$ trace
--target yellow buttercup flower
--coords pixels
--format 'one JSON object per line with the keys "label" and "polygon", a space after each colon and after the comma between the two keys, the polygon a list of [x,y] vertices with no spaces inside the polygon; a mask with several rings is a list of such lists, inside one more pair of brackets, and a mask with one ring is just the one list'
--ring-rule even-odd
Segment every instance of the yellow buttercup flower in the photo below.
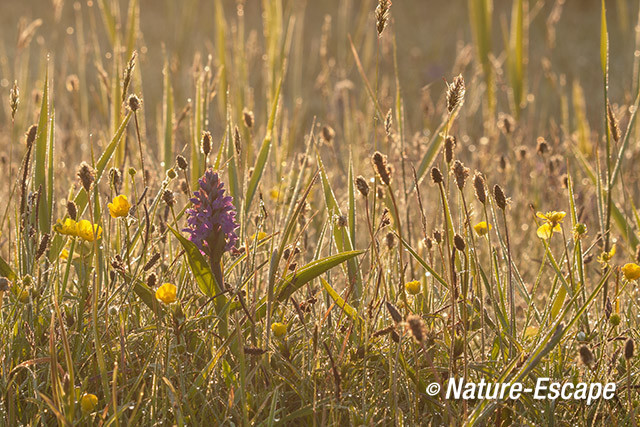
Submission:
{"label": "yellow buttercup flower", "polygon": [[273,333],[276,337],[282,337],[286,334],[287,330],[287,326],[282,323],[276,322],[271,325],[271,329]]}
{"label": "yellow buttercup flower", "polygon": [[538,212],[537,215],[540,218],[545,220],[545,223],[538,227],[537,232],[538,237],[546,240],[551,238],[554,232],[562,232],[560,225],[567,213],[563,211],[550,211],[545,213]]}
{"label": "yellow buttercup flower", "polygon": [[562,221],[566,215],[566,212],[562,211],[551,211],[544,213],[538,212],[537,215],[539,218],[543,219],[548,222],[555,227],[555,225],[562,223]]}
{"label": "yellow buttercup flower", "polygon": [[93,411],[97,405],[98,401],[98,399],[96,395],[89,393],[84,393],[81,399],[81,407],[83,412],[85,413],[89,413]]}
{"label": "yellow buttercup flower", "polygon": [[53,226],[54,230],[60,234],[64,235],[77,236],[77,229],[78,223],[70,218],[66,218],[64,221],[60,220]]}
{"label": "yellow buttercup flower", "polygon": [[488,224],[484,221],[482,221],[478,223],[473,227],[476,232],[479,236],[483,236],[487,234],[492,228],[492,224]]}
{"label": "yellow buttercup flower", "polygon": [[616,245],[614,244],[611,248],[609,252],[603,252],[597,257],[598,262],[604,265],[608,265],[609,261],[613,258],[616,253]]}
{"label": "yellow buttercup flower", "polygon": [[63,249],[60,254],[60,258],[66,260],[68,260],[69,252],[67,249]]}
{"label": "yellow buttercup flower", "polygon": [[416,295],[421,292],[420,291],[421,289],[420,282],[416,280],[408,282],[405,284],[405,288],[408,293],[412,295]]}
{"label": "yellow buttercup flower", "polygon": [[102,228],[96,224],[92,225],[90,221],[86,220],[82,220],[77,223],[77,236],[89,242],[93,242],[94,238],[101,239]]}
{"label": "yellow buttercup flower", "polygon": [[627,263],[622,267],[622,271],[626,280],[630,281],[634,281],[640,279],[640,266],[634,263]]}
{"label": "yellow buttercup flower", "polygon": [[131,205],[125,195],[119,195],[114,198],[112,202],[108,204],[110,214],[113,218],[124,217],[128,215]]}
{"label": "yellow buttercup flower", "polygon": [[158,288],[155,294],[156,298],[160,301],[166,304],[171,304],[175,302],[177,298],[176,297],[176,293],[177,289],[176,286],[170,283],[165,283]]}
{"label": "yellow buttercup flower", "polygon": [[258,240],[258,241],[262,240],[267,237],[267,233],[261,231],[257,233],[255,233],[251,236],[251,240]]}
{"label": "yellow buttercup flower", "polygon": [[274,188],[270,190],[269,195],[272,200],[279,200],[281,195],[280,191],[276,188]]}

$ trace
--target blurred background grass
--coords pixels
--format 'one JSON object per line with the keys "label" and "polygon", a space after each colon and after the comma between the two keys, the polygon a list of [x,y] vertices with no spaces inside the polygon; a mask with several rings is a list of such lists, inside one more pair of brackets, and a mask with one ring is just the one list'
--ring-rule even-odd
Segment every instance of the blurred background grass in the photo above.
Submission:
{"label": "blurred background grass", "polygon": [[[26,0],[2,2],[0,17],[0,88],[4,99],[18,73],[16,57],[22,55],[15,46],[21,29],[38,18],[43,20],[28,48],[33,51],[29,63],[29,74],[42,84],[44,52],[54,58],[55,76],[78,74],[78,55],[95,56],[91,38],[108,53],[108,40],[96,1]],[[461,50],[472,43],[468,19],[467,2],[460,0],[448,2],[420,0],[397,0],[393,6],[394,30],[397,38],[400,80],[403,84],[406,105],[425,105],[423,87],[433,85],[440,91]],[[149,105],[160,105],[162,98],[162,67],[165,50],[172,60],[172,73],[176,100],[180,107],[193,93],[192,65],[195,52],[214,53],[215,23],[213,2],[198,0],[141,0],[140,5],[140,62],[145,102]],[[296,99],[303,99],[305,116],[324,116],[329,108],[323,97],[317,80],[322,68],[319,52],[325,16],[332,16],[331,31],[327,42],[328,56],[334,58],[333,73],[336,79],[347,79],[359,83],[348,46],[347,33],[356,37],[372,25],[374,1],[333,0],[323,1],[296,0],[288,6],[304,12],[304,21],[298,29],[303,36],[294,38],[292,52],[303,52],[303,58],[293,59],[290,72],[299,79],[285,82],[284,101],[293,106]],[[557,74],[565,74],[569,88],[574,80],[578,80],[586,92],[600,94],[601,80],[598,63],[600,4],[594,0],[566,2],[556,28],[556,44],[551,49],[548,43],[548,17],[555,1],[530,1],[532,16],[529,36],[530,58],[530,92],[540,96],[545,95],[541,59],[548,58]],[[630,87],[634,44],[631,33],[638,10],[637,2],[617,0],[608,2],[610,22],[610,98],[617,99],[624,95],[623,87]],[[510,17],[511,1],[495,0],[494,5],[494,49],[499,51]],[[257,43],[263,43],[259,2],[250,0],[244,4],[247,31]],[[78,50],[75,8],[81,8],[87,45],[85,53]],[[410,129],[418,127],[424,115],[418,108],[408,108],[406,113]],[[599,115],[600,103],[587,102],[589,122]],[[87,68],[88,85],[98,86],[98,76],[94,66]],[[224,0],[225,13],[230,17],[236,14],[236,1]],[[145,114],[152,124],[155,118],[155,109],[146,109]],[[103,57],[105,69],[110,71],[111,53]],[[125,16],[128,1],[120,0],[120,9]],[[393,71],[391,63],[382,62],[382,70]],[[58,76],[54,86],[64,87],[65,81]],[[360,53],[368,62],[375,53]],[[0,106],[6,118],[7,102]],[[265,113],[264,106],[257,105],[257,112]],[[254,58],[253,65],[260,68],[259,58]],[[559,111],[551,110],[549,116],[557,115]],[[365,90],[357,83],[357,90]]]}

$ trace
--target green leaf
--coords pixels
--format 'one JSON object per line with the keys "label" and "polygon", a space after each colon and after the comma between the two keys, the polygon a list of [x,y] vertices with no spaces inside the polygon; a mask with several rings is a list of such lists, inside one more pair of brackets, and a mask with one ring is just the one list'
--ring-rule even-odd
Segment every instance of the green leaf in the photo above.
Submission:
{"label": "green leaf", "polygon": [[296,271],[288,275],[275,286],[278,291],[278,301],[283,302],[287,300],[292,294],[304,285],[334,267],[363,253],[365,251],[347,251],[314,261],[302,267]]}
{"label": "green leaf", "polygon": [[148,286],[142,281],[136,280],[133,286],[133,290],[135,293],[147,307],[151,309],[154,313],[160,317],[165,314],[155,296],[155,292]]}
{"label": "green leaf", "polygon": [[[458,112],[456,112],[446,116],[435,131],[434,131],[428,144],[427,149],[416,172],[419,182],[421,181],[439,152],[443,142],[443,132],[445,129],[450,127]],[[415,183],[410,187],[410,191],[415,190]]]}
{"label": "green leaf", "polygon": [[[120,124],[120,125],[109,144],[107,146],[95,165],[96,175],[95,185],[97,185],[103,174],[112,156],[120,142],[127,125],[132,115],[132,111],[129,111]],[[81,213],[87,205],[87,194],[82,188],[76,196],[74,201],[78,207],[78,211]]]}
{"label": "green leaf", "polygon": [[567,292],[566,288],[563,286],[561,286],[558,291],[553,301],[553,304],[551,310],[551,320],[554,320],[559,313],[563,305],[566,298]]}
{"label": "green leaf", "polygon": [[600,55],[602,71],[604,77],[606,78],[607,73],[608,69],[608,34],[606,18],[606,13],[605,0],[601,0],[601,30],[600,51]]}
{"label": "green leaf", "polygon": [[[330,184],[320,155],[316,152],[324,193],[326,206],[330,222],[334,216],[342,216],[342,212],[339,207],[338,203]],[[339,252],[351,251],[354,249],[349,232],[349,227],[341,227],[333,226],[333,236],[336,247]],[[349,283],[355,284],[353,295],[354,301],[359,301],[362,295],[362,278],[361,273],[354,260],[350,260],[348,264]]]}
{"label": "green leaf", "polygon": [[16,280],[17,276],[7,262],[1,257],[0,258],[0,274],[2,277],[6,277],[8,279],[13,282]]}
{"label": "green leaf", "polygon": [[414,259],[431,275],[439,282],[444,286],[448,288],[450,287],[448,283],[432,268],[426,263],[423,258],[419,256],[417,252],[403,239],[399,238],[401,242],[407,249]]}
{"label": "green leaf", "polygon": [[[205,258],[195,244],[184,237],[178,232],[170,226],[168,227],[179,241],[185,251],[185,253],[193,274],[200,289],[205,296],[212,297],[222,292]],[[225,299],[223,296],[216,298],[221,301]],[[217,306],[221,303],[217,301],[216,306]]]}
{"label": "green leaf", "polygon": [[513,0],[512,14],[509,55],[508,62],[511,86],[516,119],[520,117],[520,112],[524,98],[524,4],[523,0]]}
{"label": "green leaf", "polygon": [[355,322],[358,323],[363,322],[363,319],[358,315],[357,311],[342,298],[331,286],[324,278],[319,278],[324,288],[332,299],[333,299],[337,306],[341,308],[345,313],[348,316]]}
{"label": "green leaf", "polygon": [[279,80],[272,106],[265,137],[263,141],[254,167],[254,171],[248,184],[246,194],[245,213],[249,212],[250,207],[265,168],[270,151],[272,143],[273,130],[279,101],[282,84],[282,79]]}
{"label": "green leaf", "polygon": [[481,64],[486,84],[487,102],[489,110],[489,114],[493,116],[496,103],[496,99],[494,85],[493,66],[490,60],[492,37],[491,31],[492,27],[492,17],[493,7],[491,0],[469,0],[469,16],[475,44],[478,61]]}
{"label": "green leaf", "polygon": [[169,169],[173,163],[173,155],[174,135],[173,131],[174,119],[174,105],[173,90],[171,82],[171,75],[168,60],[165,58],[164,73],[163,107],[164,117],[164,141],[163,156],[165,164],[165,170]]}
{"label": "green leaf", "polygon": [[[37,137],[35,143],[35,153],[34,176],[33,186],[36,191],[40,188],[42,192],[40,196],[39,210],[38,215],[40,232],[47,233],[50,229],[50,214],[47,213],[49,203],[48,202],[46,168],[46,160],[48,140],[49,102],[48,65],[47,63],[40,114],[38,125]],[[49,189],[50,193],[53,190]]]}

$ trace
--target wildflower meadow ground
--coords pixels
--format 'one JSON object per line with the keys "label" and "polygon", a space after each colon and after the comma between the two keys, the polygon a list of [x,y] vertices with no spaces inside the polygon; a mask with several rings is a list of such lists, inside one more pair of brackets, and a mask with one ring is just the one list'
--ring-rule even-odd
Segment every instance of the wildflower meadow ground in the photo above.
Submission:
{"label": "wildflower meadow ground", "polygon": [[640,102],[640,4],[630,0],[470,0],[466,1],[388,0],[7,0],[0,3],[0,337],[0,425],[120,426],[279,425],[607,425],[636,426],[640,421],[638,330],[640,319],[640,127],[635,120]]}

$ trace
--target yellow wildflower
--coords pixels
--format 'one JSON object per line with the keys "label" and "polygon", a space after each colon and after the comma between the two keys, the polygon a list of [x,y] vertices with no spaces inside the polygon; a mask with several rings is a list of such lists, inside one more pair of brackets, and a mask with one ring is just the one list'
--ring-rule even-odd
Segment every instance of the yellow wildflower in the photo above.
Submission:
{"label": "yellow wildflower", "polygon": [[123,217],[127,216],[131,206],[126,196],[124,195],[118,195],[113,199],[112,203],[109,203],[108,206],[110,214],[113,218]]}
{"label": "yellow wildflower", "polygon": [[93,411],[97,405],[98,401],[98,399],[96,395],[89,393],[84,393],[81,399],[81,407],[83,412],[85,413],[89,413]]}
{"label": "yellow wildflower", "polygon": [[280,195],[281,195],[280,191],[276,188],[274,188],[270,190],[269,194],[271,199],[276,201],[280,199]]}
{"label": "yellow wildflower", "polygon": [[640,266],[634,263],[627,263],[622,267],[622,271],[626,280],[630,281],[634,281],[640,279]]}
{"label": "yellow wildflower", "polygon": [[60,258],[66,260],[68,260],[69,253],[67,249],[63,249],[60,255]]}
{"label": "yellow wildflower", "polygon": [[176,286],[170,283],[164,283],[161,287],[157,289],[155,295],[158,300],[166,304],[170,304],[176,301]]}
{"label": "yellow wildflower", "polygon": [[287,330],[287,326],[282,323],[276,322],[271,325],[271,329],[273,333],[276,337],[282,337],[286,334]]}
{"label": "yellow wildflower", "polygon": [[597,259],[601,264],[606,265],[609,263],[616,253],[616,245],[614,244],[610,250],[609,252],[603,252],[599,255]]}
{"label": "yellow wildflower", "polygon": [[64,235],[77,236],[77,229],[78,223],[70,218],[66,218],[64,221],[60,220],[53,226],[54,230],[60,234]]}
{"label": "yellow wildflower", "polygon": [[550,211],[545,213],[538,212],[537,215],[540,218],[545,220],[545,223],[540,226],[537,230],[537,236],[542,239],[550,239],[554,232],[562,232],[560,225],[567,213],[563,211]]}
{"label": "yellow wildflower", "polygon": [[543,219],[555,227],[556,225],[560,224],[566,215],[566,212],[562,211],[551,211],[544,213],[538,212],[537,215],[539,218]]}
{"label": "yellow wildflower", "polygon": [[408,293],[412,295],[416,295],[421,292],[420,291],[421,289],[420,282],[416,280],[408,282],[405,284],[405,288]]}
{"label": "yellow wildflower", "polygon": [[77,223],[77,236],[89,242],[93,242],[94,238],[101,239],[102,228],[96,224],[92,225],[90,221],[86,220],[82,220]]}
{"label": "yellow wildflower", "polygon": [[256,240],[260,241],[267,237],[267,233],[261,231],[257,233],[255,233],[251,236],[251,240]]}
{"label": "yellow wildflower", "polygon": [[487,234],[492,228],[492,224],[488,224],[484,221],[482,221],[478,223],[473,227],[476,232],[479,236],[483,236]]}

